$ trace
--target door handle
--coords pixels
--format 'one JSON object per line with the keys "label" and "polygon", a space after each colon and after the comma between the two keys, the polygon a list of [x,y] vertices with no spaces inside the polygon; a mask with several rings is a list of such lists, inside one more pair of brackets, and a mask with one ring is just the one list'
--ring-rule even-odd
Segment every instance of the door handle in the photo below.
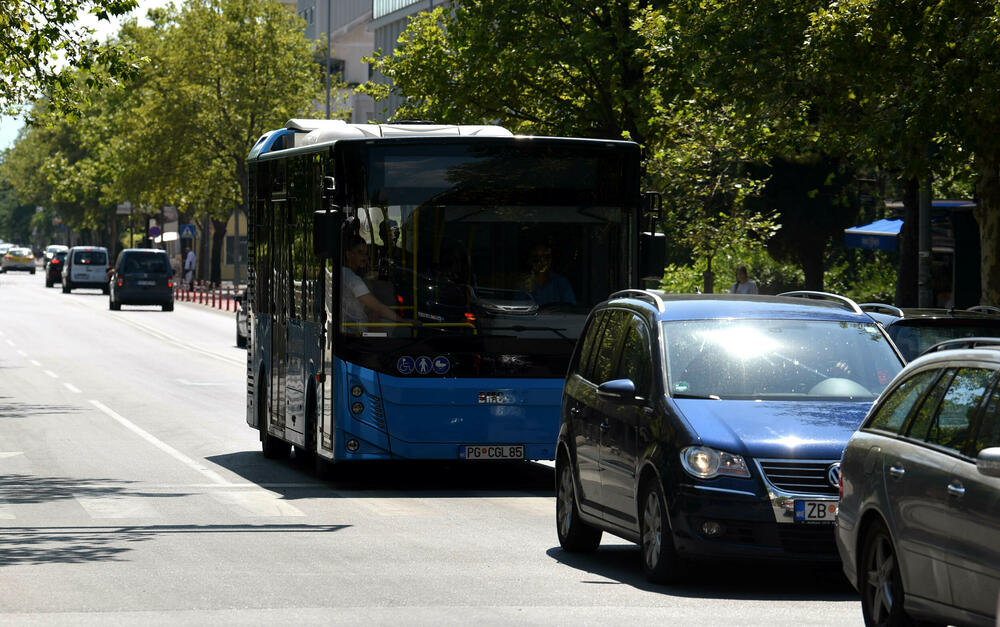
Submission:
{"label": "door handle", "polygon": [[895,479],[901,479],[905,474],[905,469],[900,466],[890,466],[889,470],[889,474]]}
{"label": "door handle", "polygon": [[950,495],[956,497],[956,498],[964,496],[965,492],[964,488],[960,482],[956,480],[951,483],[947,486],[947,490]]}
{"label": "door handle", "polygon": [[604,422],[600,423],[600,428],[602,431],[606,431],[610,429],[611,427],[610,423]]}
{"label": "door handle", "polygon": [[571,407],[569,411],[572,416],[577,416],[581,415],[582,411],[579,407]]}

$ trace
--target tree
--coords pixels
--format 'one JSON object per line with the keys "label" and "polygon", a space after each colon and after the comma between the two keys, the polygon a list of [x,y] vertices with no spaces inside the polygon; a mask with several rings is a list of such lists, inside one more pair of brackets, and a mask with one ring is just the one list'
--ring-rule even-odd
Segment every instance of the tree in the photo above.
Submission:
{"label": "tree", "polygon": [[78,111],[81,94],[71,70],[101,66],[109,70],[102,77],[110,84],[134,74],[137,68],[134,59],[120,46],[98,43],[92,39],[93,30],[77,22],[81,12],[87,12],[102,20],[126,14],[137,7],[137,0],[4,0],[0,20],[0,113],[13,114],[20,105],[28,104],[43,96],[49,99],[54,107],[64,111]]}
{"label": "tree", "polygon": [[976,175],[977,219],[980,231],[981,267],[981,303],[1000,305],[1000,142],[1000,112],[995,105],[1000,97],[1000,5],[986,0],[952,3],[929,0],[844,0],[817,12],[807,33],[812,63],[818,74],[834,78],[840,97],[828,104],[839,107],[845,124],[852,123],[856,142],[866,142],[884,163],[892,163],[911,184],[968,162],[971,154]]}
{"label": "tree", "polygon": [[151,11],[153,26],[144,29],[132,24],[123,30],[123,37],[149,56],[149,63],[132,88],[127,106],[119,111],[118,130],[110,145],[119,167],[114,190],[135,204],[176,205],[196,217],[210,217],[213,225],[210,281],[219,282],[227,219],[235,209],[245,209],[248,190],[246,159],[253,145],[265,131],[282,126],[289,119],[309,114],[321,91],[320,67],[315,62],[316,44],[305,37],[303,21],[280,4],[266,0],[191,0],[179,10]]}
{"label": "tree", "polygon": [[378,100],[393,92],[406,98],[396,114],[402,118],[422,118],[448,123],[499,122],[520,133],[580,136],[618,139],[627,137],[644,144],[651,112],[646,98],[644,61],[634,53],[643,43],[631,24],[651,2],[635,0],[611,3],[595,3],[583,0],[465,0],[452,6],[414,15],[392,56],[378,54],[371,60],[377,70],[393,81],[391,86],[369,83],[364,89]]}

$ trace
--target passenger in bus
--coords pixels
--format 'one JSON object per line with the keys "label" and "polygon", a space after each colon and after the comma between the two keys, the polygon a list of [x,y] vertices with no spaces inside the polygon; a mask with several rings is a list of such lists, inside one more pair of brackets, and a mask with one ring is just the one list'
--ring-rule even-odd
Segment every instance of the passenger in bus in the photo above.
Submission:
{"label": "passenger in bus", "polygon": [[344,325],[343,330],[348,333],[360,333],[362,323],[379,322],[384,321],[402,323],[408,322],[416,326],[420,326],[419,321],[407,321],[376,298],[362,278],[362,274],[368,262],[367,243],[359,236],[354,236],[345,250],[345,265],[341,268],[342,288],[341,321]]}
{"label": "passenger in bus", "polygon": [[575,293],[567,278],[560,274],[552,271],[552,250],[547,244],[538,244],[531,248],[529,259],[531,266],[530,273],[521,284],[521,289],[531,294],[538,305],[558,303],[576,304]]}

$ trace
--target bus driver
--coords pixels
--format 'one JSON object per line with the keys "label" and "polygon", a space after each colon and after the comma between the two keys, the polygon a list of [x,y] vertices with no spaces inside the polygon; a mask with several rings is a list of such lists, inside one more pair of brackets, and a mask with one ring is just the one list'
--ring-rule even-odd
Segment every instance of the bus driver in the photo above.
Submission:
{"label": "bus driver", "polygon": [[400,323],[409,322],[415,326],[420,326],[418,321],[408,321],[402,318],[394,311],[378,300],[371,292],[361,275],[368,262],[367,243],[359,236],[354,236],[350,240],[345,252],[345,266],[341,268],[342,289],[341,318],[343,332],[360,334],[359,323],[387,321]]}

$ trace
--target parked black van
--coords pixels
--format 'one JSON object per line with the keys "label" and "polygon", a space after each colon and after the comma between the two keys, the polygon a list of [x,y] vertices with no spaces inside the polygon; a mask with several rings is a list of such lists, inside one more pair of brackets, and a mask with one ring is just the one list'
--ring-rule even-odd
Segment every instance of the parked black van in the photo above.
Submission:
{"label": "parked black van", "polygon": [[157,249],[125,249],[118,255],[110,280],[109,309],[120,310],[122,304],[135,305],[161,305],[163,311],[172,311],[174,282],[171,266],[166,251]]}

